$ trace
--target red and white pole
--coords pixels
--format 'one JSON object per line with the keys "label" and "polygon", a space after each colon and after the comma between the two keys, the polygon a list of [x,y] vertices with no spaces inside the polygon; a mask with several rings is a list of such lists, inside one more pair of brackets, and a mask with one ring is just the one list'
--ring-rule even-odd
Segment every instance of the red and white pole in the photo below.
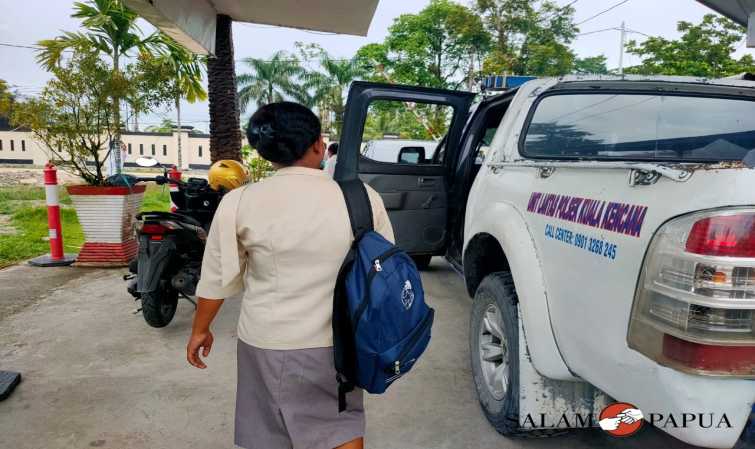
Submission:
{"label": "red and white pole", "polygon": [[60,216],[59,196],[58,192],[57,169],[50,161],[45,165],[44,172],[44,179],[48,217],[49,240],[50,246],[50,254],[36,258],[30,261],[30,264],[37,266],[52,266],[69,265],[76,259],[66,255],[63,250],[63,245],[62,224]]}
{"label": "red and white pole", "polygon": [[50,162],[45,165],[44,174],[44,178],[48,219],[50,250],[50,255],[53,260],[58,260],[62,259],[64,255],[63,248],[63,243],[62,226],[60,217],[59,196],[58,192],[57,171],[54,165]]}
{"label": "red and white pole", "polygon": [[[179,192],[179,186],[174,183],[169,183],[169,190],[171,195],[170,208],[171,212],[175,212],[177,209],[177,207],[173,201],[172,194]],[[168,178],[172,180],[176,180],[180,181],[182,174],[174,165],[168,172]]]}

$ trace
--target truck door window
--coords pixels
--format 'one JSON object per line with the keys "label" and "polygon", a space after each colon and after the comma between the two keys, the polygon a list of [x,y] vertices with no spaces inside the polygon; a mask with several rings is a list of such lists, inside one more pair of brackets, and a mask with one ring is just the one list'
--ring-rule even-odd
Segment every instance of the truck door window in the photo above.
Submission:
{"label": "truck door window", "polygon": [[741,161],[747,153],[755,149],[755,102],[746,98],[728,97],[708,97],[697,95],[636,94],[632,93],[606,94],[571,93],[544,96],[537,103],[520,141],[520,152],[527,157],[555,159],[602,159],[692,161],[697,162]]}
{"label": "truck door window", "polygon": [[362,138],[362,156],[379,162],[401,164],[437,164],[441,162],[435,155],[441,141],[447,132],[453,117],[453,107],[442,105],[390,100],[375,100],[369,105]]}

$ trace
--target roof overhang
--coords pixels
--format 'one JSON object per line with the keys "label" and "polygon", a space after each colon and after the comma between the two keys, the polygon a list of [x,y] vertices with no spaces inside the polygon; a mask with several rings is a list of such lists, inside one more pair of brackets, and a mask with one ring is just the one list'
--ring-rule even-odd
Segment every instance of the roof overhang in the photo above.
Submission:
{"label": "roof overhang", "polygon": [[697,1],[719,13],[744,26],[747,27],[747,46],[755,49],[755,0],[699,0]]}
{"label": "roof overhang", "polygon": [[188,0],[125,0],[126,4],[141,16],[192,51],[198,53],[214,53],[216,15],[221,14],[230,16],[234,21],[255,23],[328,32],[366,36],[379,0]]}

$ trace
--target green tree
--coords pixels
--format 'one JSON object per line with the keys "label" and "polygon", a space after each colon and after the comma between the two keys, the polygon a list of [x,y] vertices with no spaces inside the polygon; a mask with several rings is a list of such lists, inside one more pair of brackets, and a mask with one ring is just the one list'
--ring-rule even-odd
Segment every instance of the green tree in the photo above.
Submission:
{"label": "green tree", "polygon": [[550,0],[476,0],[475,9],[482,17],[486,28],[493,37],[492,51],[487,55],[484,64],[484,71],[488,74],[509,74],[547,76],[562,75],[570,72],[574,64],[575,56],[569,45],[576,36],[578,30],[573,21],[574,9],[571,5],[561,6]]}
{"label": "green tree", "polygon": [[[187,50],[170,37],[161,33],[160,40],[166,51],[156,57],[146,54],[142,59],[152,59],[152,65],[155,70],[146,70],[151,73],[160,73],[166,75],[155,77],[158,81],[162,79],[162,89],[167,91],[167,96],[171,98],[176,111],[176,127],[181,129],[181,100],[185,99],[190,103],[207,100],[208,96],[202,82],[204,78],[203,74],[206,68],[205,61]],[[182,136],[179,132],[177,142],[177,160],[178,168],[182,167]],[[151,86],[144,86],[148,88],[141,91],[149,91]]]}
{"label": "green tree", "polygon": [[362,140],[365,141],[377,139],[383,139],[385,135],[392,134],[401,136],[401,115],[395,108],[382,111],[375,111],[367,116]]}
{"label": "green tree", "polygon": [[607,58],[603,55],[598,55],[598,56],[582,58],[575,58],[573,72],[580,74],[608,74],[609,72],[606,65]]}
{"label": "green tree", "polygon": [[706,14],[699,25],[684,21],[678,22],[677,29],[682,35],[679,39],[671,40],[660,37],[650,37],[640,44],[631,39],[627,45],[627,52],[642,57],[642,64],[627,68],[624,72],[642,74],[684,75],[716,78],[746,72],[755,72],[755,62],[751,55],[745,55],[738,59],[731,57],[737,46],[745,37],[745,28],[726,18],[712,14]]}
{"label": "green tree", "polygon": [[296,57],[283,51],[277,51],[270,59],[246,58],[241,61],[253,71],[238,76],[237,83],[239,87],[238,96],[241,110],[245,110],[250,102],[259,106],[301,95],[302,89],[298,81],[306,72]]}
{"label": "green tree", "polygon": [[[349,86],[355,80],[364,78],[366,71],[363,66],[357,62],[356,58],[346,59],[340,59],[334,58],[317,45],[311,45],[301,50],[307,60],[315,60],[320,70],[310,71],[303,75],[304,82],[302,88],[309,100],[296,99],[310,106],[317,106],[320,111],[325,127],[331,134],[331,140],[337,140],[341,134],[346,97]],[[334,118],[330,121],[331,112]]]}
{"label": "green tree", "polygon": [[371,71],[371,78],[401,83],[433,87],[455,89],[472,80],[478,73],[477,67],[489,47],[490,35],[485,31],[481,18],[468,8],[448,0],[431,0],[430,4],[417,14],[404,14],[396,18],[384,43],[367,45],[359,50],[357,54],[358,62]]}
{"label": "green tree", "polygon": [[0,130],[8,126],[10,121],[9,119],[16,101],[15,96],[10,90],[6,81],[0,79]]}
{"label": "green tree", "polygon": [[[38,54],[38,61],[48,70],[52,71],[61,61],[64,51],[89,46],[111,58],[113,79],[123,78],[121,59],[134,50],[147,51],[154,49],[159,43],[158,35],[154,33],[145,37],[136,25],[137,14],[125,6],[121,0],[89,0],[75,3],[73,17],[82,20],[83,32],[66,32],[57,38],[37,42],[41,48]],[[112,123],[121,124],[121,98],[117,94],[120,89],[114,89],[112,96]],[[116,142],[120,141],[120,126],[116,126],[113,138]]]}
{"label": "green tree", "polygon": [[246,164],[249,169],[249,172],[252,183],[257,182],[270,175],[274,172],[274,167],[270,162],[259,156],[259,154],[247,144],[241,147],[242,159]]}
{"label": "green tree", "polygon": [[105,158],[101,152],[118,128],[112,114],[112,98],[123,98],[129,94],[130,84],[121,82],[120,78],[114,77],[111,68],[100,59],[96,50],[84,47],[79,49],[63,63],[54,65],[51,69],[53,77],[46,85],[39,96],[16,104],[11,118],[14,125],[28,127],[38,141],[42,142],[56,164],[79,175],[89,184],[101,186],[104,182],[103,163]]}
{"label": "green tree", "polygon": [[164,133],[171,132],[177,128],[177,124],[168,118],[164,118],[159,125],[153,125],[147,128],[148,131],[153,132],[160,132]]}

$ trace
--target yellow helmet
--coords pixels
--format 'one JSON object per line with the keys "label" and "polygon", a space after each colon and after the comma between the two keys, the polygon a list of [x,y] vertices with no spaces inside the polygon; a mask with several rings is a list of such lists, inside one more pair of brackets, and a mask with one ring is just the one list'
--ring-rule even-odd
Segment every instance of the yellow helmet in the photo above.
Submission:
{"label": "yellow helmet", "polygon": [[208,179],[210,187],[214,190],[221,190],[219,189],[231,190],[245,184],[249,181],[249,172],[246,166],[235,160],[219,160],[210,167],[208,174]]}

